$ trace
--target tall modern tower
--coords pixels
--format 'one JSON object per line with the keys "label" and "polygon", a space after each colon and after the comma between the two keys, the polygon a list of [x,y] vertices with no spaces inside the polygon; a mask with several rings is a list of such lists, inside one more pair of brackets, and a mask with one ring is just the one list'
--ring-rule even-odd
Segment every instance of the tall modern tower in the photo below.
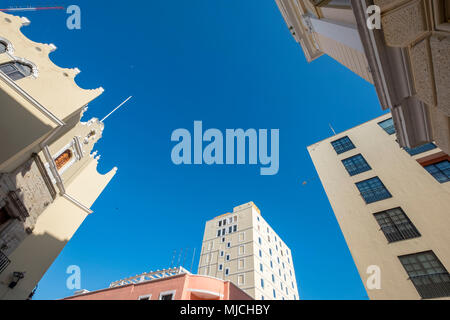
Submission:
{"label": "tall modern tower", "polygon": [[250,202],[234,208],[233,212],[218,216],[206,222],[205,230],[198,271],[202,275],[207,275],[232,282],[256,300],[297,300],[299,297],[291,251],[288,247],[270,226],[261,215],[260,211],[254,203]]}
{"label": "tall modern tower", "polygon": [[423,299],[450,298],[450,231],[450,157],[432,143],[413,149],[405,149],[400,147],[396,139],[392,118],[389,114],[368,122],[312,145],[308,149],[364,284],[371,299]]}

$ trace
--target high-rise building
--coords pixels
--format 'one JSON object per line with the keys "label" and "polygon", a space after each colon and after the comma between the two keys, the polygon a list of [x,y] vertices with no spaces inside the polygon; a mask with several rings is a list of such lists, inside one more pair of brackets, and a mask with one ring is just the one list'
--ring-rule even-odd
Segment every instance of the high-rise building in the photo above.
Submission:
{"label": "high-rise building", "polygon": [[82,290],[75,293],[75,295],[62,300],[253,300],[250,296],[229,281],[226,281],[210,277],[192,274],[182,267],[174,268],[145,273],[132,277],[111,283],[109,288],[94,291]]}
{"label": "high-rise building", "polygon": [[53,45],[37,43],[30,40],[21,33],[20,28],[29,23],[28,19],[0,13],[0,223],[0,299],[27,299],[36,285],[87,216],[93,212],[89,209],[116,173],[116,168],[104,175],[97,172],[98,157],[92,150],[102,135],[104,124],[96,119],[85,122],[79,122],[88,104],[102,93],[104,89],[85,90],[78,87],[74,79],[80,70],[60,68],[49,59],[49,54],[57,48]]}
{"label": "high-rise building", "polygon": [[307,147],[327,195],[366,289],[371,299],[415,299],[450,298],[450,211],[450,157],[432,143],[413,149],[401,148],[396,140],[392,117],[388,114]]}
{"label": "high-rise building", "polygon": [[260,211],[254,203],[250,202],[234,208],[232,213],[224,214],[206,222],[204,235],[198,270],[198,274],[211,276],[221,279],[230,280],[236,285],[256,300],[298,300],[299,296],[291,251],[261,215]]}
{"label": "high-rise building", "polygon": [[398,139],[401,146],[412,148],[434,141],[446,154],[450,152],[450,0],[275,0],[293,36],[303,49],[306,59],[310,62],[325,54],[331,57],[374,85],[383,110],[390,109],[397,132]]}

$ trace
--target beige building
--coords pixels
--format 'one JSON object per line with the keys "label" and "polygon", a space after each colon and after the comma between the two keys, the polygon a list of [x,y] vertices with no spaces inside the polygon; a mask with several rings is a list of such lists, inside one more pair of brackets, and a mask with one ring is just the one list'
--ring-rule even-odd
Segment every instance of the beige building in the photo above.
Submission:
{"label": "beige building", "polygon": [[[391,110],[400,145],[406,147],[416,147],[433,141],[443,150],[450,154],[450,0],[275,0],[293,36],[303,49],[306,59],[310,62],[326,54],[345,66],[375,86],[382,108]],[[372,29],[368,27],[368,18],[376,17],[373,5],[378,6],[381,29]],[[376,21],[371,19],[369,25],[373,26]]]}
{"label": "beige building", "polygon": [[198,270],[198,275],[207,275],[232,282],[256,300],[298,300],[299,297],[291,251],[265,220],[254,203],[250,202],[234,208],[232,213],[224,214],[206,222],[202,248]]}
{"label": "beige building", "polygon": [[432,143],[413,149],[402,149],[398,144],[391,115],[387,114],[308,147],[308,149],[369,296],[372,299],[413,299],[450,298],[450,293],[450,231],[450,157]]}
{"label": "beige building", "polygon": [[0,13],[0,221],[0,299],[26,299],[44,274],[87,216],[93,212],[89,209],[115,174],[116,168],[104,175],[97,173],[98,156],[92,151],[96,142],[101,138],[104,125],[96,119],[85,122],[79,122],[88,103],[100,95],[104,89],[85,90],[78,87],[74,80],[79,70],[59,68],[49,58],[49,54],[56,49],[55,45],[36,43],[26,38],[20,31],[21,27],[30,23],[27,19]]}

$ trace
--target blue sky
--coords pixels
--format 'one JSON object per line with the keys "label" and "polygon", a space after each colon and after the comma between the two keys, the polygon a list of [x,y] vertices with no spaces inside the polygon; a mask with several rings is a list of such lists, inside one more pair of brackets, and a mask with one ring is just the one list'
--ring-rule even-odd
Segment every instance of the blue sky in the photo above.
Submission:
{"label": "blue sky", "polygon": [[[77,67],[82,71],[75,81],[83,88],[105,87],[105,93],[90,105],[86,118],[104,116],[129,95],[135,96],[131,103],[107,120],[103,139],[97,145],[101,158],[99,170],[104,173],[115,166],[119,168],[117,175],[93,207],[94,213],[88,217],[39,284],[35,299],[57,299],[73,294],[66,287],[66,268],[71,265],[81,266],[82,287],[91,290],[105,288],[113,281],[144,272],[169,267],[174,250],[189,248],[185,266],[190,269],[193,248],[200,249],[205,221],[232,210],[235,206],[252,201],[261,209],[261,213],[292,250],[301,299],[367,299],[366,294],[338,225],[306,149],[310,145],[331,135],[329,123],[339,132],[381,115],[382,111],[372,86],[327,56],[308,64],[285,24],[273,0],[218,0],[128,1],[123,3],[106,1],[36,1],[32,5],[79,5],[82,13],[82,30],[66,29],[67,14],[63,11],[24,13],[33,22],[22,31],[35,42],[54,43],[58,48],[50,57],[61,67]],[[195,120],[202,120],[204,128],[280,129],[280,170],[277,176],[260,176],[258,166],[175,166],[171,160],[171,133],[177,128],[186,128],[192,132]],[[30,5],[29,1],[3,1],[3,6]],[[193,266],[197,271],[198,253]]]}

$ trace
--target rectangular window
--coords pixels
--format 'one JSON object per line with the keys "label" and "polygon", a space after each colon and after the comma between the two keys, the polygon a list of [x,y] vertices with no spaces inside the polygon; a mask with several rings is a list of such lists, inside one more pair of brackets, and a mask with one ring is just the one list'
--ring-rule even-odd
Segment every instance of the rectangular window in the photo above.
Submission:
{"label": "rectangular window", "polygon": [[426,166],[425,167],[425,168],[438,182],[443,183],[450,181],[450,161],[446,160],[441,162],[440,162]]}
{"label": "rectangular window", "polygon": [[351,176],[352,176],[371,170],[371,168],[364,158],[361,154],[352,157],[341,161],[346,169],[350,175]]}
{"label": "rectangular window", "polygon": [[375,177],[358,183],[355,183],[366,203],[368,204],[386,199],[393,197],[378,177]]}
{"label": "rectangular window", "polygon": [[421,236],[419,232],[413,224],[409,219],[401,208],[397,208],[389,210],[374,214],[376,219],[387,239],[390,243],[403,240],[419,237]]}
{"label": "rectangular window", "polygon": [[164,292],[160,294],[159,300],[174,300],[175,292],[176,291],[172,291],[170,292]]}
{"label": "rectangular window", "polygon": [[239,275],[238,278],[238,285],[243,285],[245,282],[244,275]]}
{"label": "rectangular window", "polygon": [[445,297],[450,297],[450,277],[448,272],[436,256],[431,250],[426,252],[419,253],[398,257],[409,276],[409,278],[413,283],[422,299],[427,299]]}
{"label": "rectangular window", "polygon": [[355,147],[351,140],[347,136],[331,143],[337,154],[341,154],[350,150],[355,149]]}
{"label": "rectangular window", "polygon": [[436,149],[438,147],[434,144],[432,143],[428,143],[423,145],[412,149],[405,147],[405,151],[409,153],[412,156],[416,155],[432,150]]}
{"label": "rectangular window", "polygon": [[379,123],[380,127],[381,127],[390,135],[395,134],[393,133],[397,133],[396,132],[393,120],[392,118],[388,119]]}

